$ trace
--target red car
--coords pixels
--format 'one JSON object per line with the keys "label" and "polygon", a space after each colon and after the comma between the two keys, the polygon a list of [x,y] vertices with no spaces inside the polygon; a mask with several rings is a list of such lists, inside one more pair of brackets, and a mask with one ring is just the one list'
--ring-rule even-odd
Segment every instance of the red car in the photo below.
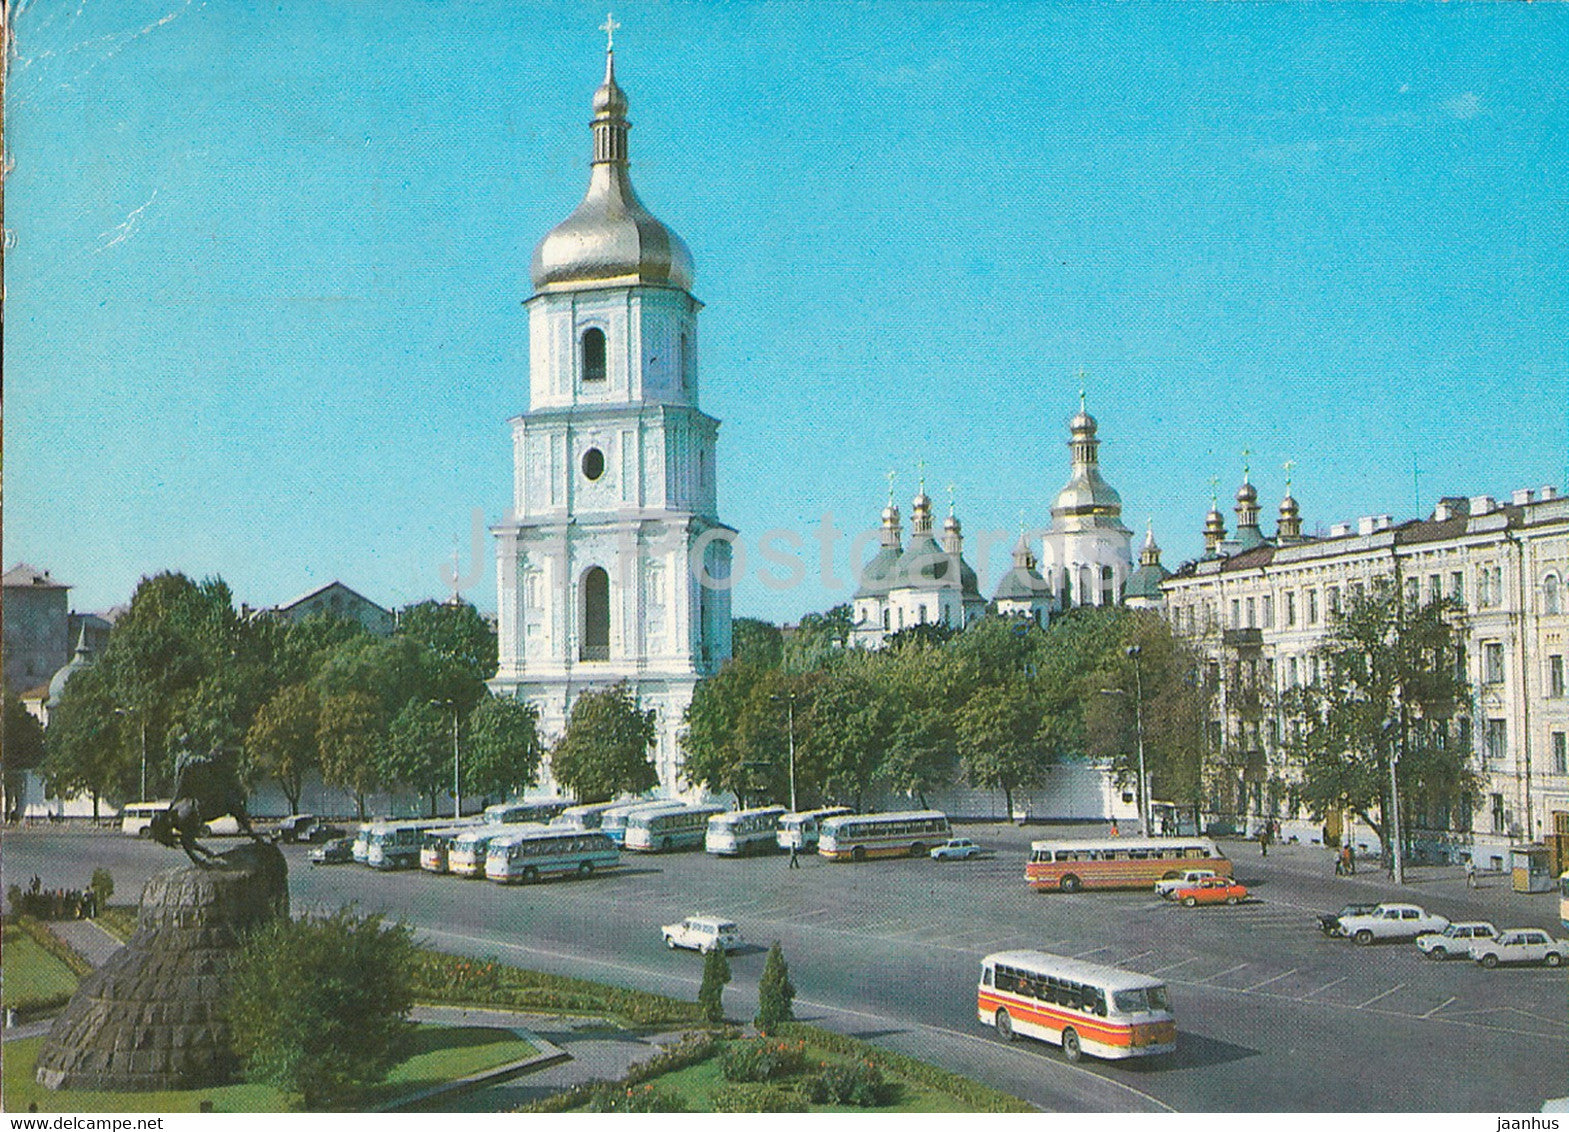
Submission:
{"label": "red car", "polygon": [[1178,889],[1173,898],[1185,906],[1192,907],[1201,904],[1221,904],[1234,905],[1248,897],[1248,889],[1231,877],[1203,877],[1194,885]]}

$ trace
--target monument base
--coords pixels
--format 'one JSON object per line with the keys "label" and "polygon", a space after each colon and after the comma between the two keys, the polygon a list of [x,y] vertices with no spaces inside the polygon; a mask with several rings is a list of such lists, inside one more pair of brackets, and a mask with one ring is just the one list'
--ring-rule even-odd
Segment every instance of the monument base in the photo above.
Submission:
{"label": "monument base", "polygon": [[239,1069],[228,1022],[228,967],[245,931],[288,911],[287,868],[276,846],[249,842],[222,854],[210,867],[182,866],[153,876],[143,890],[137,930],[125,946],[85,979],[51,1029],[37,1060],[36,1079],[47,1088],[141,1091],[205,1087],[231,1082]]}

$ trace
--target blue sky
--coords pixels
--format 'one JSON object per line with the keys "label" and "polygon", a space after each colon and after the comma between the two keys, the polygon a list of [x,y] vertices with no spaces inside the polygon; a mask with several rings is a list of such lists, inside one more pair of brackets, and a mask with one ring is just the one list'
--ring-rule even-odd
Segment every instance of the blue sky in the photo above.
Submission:
{"label": "blue sky", "polygon": [[[826,510],[845,531],[875,523],[890,468],[906,515],[920,458],[940,504],[952,482],[967,532],[1043,524],[1067,473],[1066,427],[1083,379],[1101,428],[1103,468],[1137,533],[1152,519],[1169,568],[1197,553],[1213,476],[1228,518],[1246,447],[1271,526],[1289,459],[1307,530],[1368,513],[1424,514],[1438,496],[1565,484],[1569,270],[1569,6],[1493,4],[887,4],[618,4],[617,73],[631,100],[633,177],[646,204],[685,238],[697,261],[704,408],[721,419],[720,513],[747,538],[781,526],[809,533]],[[83,610],[125,601],[140,575],[165,567],[226,577],[242,601],[270,604],[337,577],[388,606],[440,595],[455,543],[473,575],[472,515],[496,520],[510,503],[509,417],[526,407],[528,259],[534,243],[578,201],[587,179],[589,100],[603,66],[602,5],[32,0],[17,15],[6,110],[8,150],[4,560],[51,568]],[[788,620],[848,596],[815,583],[775,593],[749,573],[737,584],[736,613]],[[489,536],[469,598],[495,608]]]}

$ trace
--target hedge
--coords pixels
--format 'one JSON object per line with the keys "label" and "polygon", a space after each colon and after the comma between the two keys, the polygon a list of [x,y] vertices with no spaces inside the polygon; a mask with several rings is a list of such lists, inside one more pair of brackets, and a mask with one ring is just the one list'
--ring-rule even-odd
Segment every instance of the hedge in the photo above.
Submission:
{"label": "hedge", "polygon": [[[688,1034],[677,1044],[652,1058],[636,1065],[619,1081],[609,1083],[608,1089],[629,1090],[645,1081],[709,1059],[717,1052],[722,1038],[733,1036],[734,1030],[716,1032],[700,1032]],[[519,1108],[517,1112],[557,1113],[579,1108],[597,1098],[607,1087],[606,1083],[598,1082],[578,1086]]]}

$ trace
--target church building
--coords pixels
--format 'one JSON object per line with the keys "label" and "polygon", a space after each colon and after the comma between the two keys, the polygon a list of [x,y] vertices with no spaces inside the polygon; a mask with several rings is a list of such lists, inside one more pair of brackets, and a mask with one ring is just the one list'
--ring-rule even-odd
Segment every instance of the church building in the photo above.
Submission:
{"label": "church building", "polygon": [[[534,294],[526,302],[529,336],[528,410],[513,420],[514,499],[512,516],[493,528],[497,549],[499,664],[491,689],[535,704],[546,739],[561,734],[576,696],[625,681],[642,707],[655,710],[658,738],[655,760],[664,794],[690,792],[680,775],[679,731],[698,680],[717,671],[731,651],[730,548],[735,532],[718,519],[715,476],[718,422],[699,409],[698,314],[692,256],[680,237],[647,211],[629,178],[627,99],[616,81],[611,47],[602,84],[593,96],[591,181],[580,205],[537,244],[531,266]],[[546,769],[541,786],[555,786]]]}

